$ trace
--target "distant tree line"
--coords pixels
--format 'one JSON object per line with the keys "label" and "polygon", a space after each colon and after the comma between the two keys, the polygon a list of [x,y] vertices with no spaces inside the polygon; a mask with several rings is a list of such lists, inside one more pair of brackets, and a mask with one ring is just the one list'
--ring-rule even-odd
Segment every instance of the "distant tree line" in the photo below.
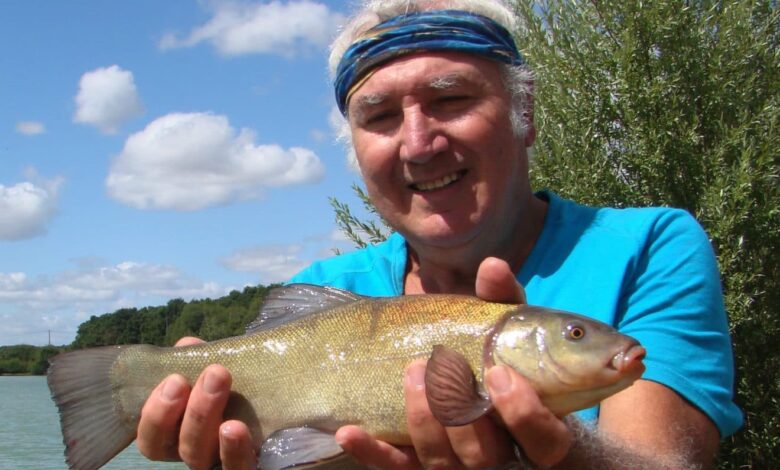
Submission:
{"label": "distant tree line", "polygon": [[170,300],[165,306],[120,309],[113,313],[92,317],[80,325],[72,347],[76,349],[117,344],[149,344],[161,346],[171,346],[182,336],[196,336],[208,341],[243,334],[245,326],[257,316],[261,304],[269,288],[264,286],[246,287],[240,292],[235,290],[226,296],[216,299],[195,300],[188,302],[181,299]]}
{"label": "distant tree line", "polygon": [[30,375],[28,374],[40,375],[46,372],[48,365],[48,360],[50,357],[58,354],[66,348],[61,347],[49,346],[41,347],[29,345],[17,345],[13,346],[0,346],[0,375]]}
{"label": "distant tree line", "polygon": [[241,291],[235,290],[222,298],[185,301],[179,298],[171,300],[164,306],[137,308],[125,308],[98,316],[93,316],[79,326],[75,340],[68,346],[49,346],[43,347],[24,345],[0,347],[0,374],[45,374],[49,358],[65,350],[121,344],[150,344],[160,346],[171,346],[182,336],[195,336],[208,341],[243,334],[245,326],[257,317],[262,302],[271,286],[248,286]]}

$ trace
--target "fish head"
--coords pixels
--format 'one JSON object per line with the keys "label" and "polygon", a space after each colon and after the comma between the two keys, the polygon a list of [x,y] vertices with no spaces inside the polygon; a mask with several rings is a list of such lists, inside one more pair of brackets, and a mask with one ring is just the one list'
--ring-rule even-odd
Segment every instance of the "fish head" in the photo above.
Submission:
{"label": "fish head", "polygon": [[544,308],[523,305],[506,317],[504,323],[498,326],[492,341],[486,348],[487,360],[510,366],[530,380],[545,405],[558,416],[595,405],[607,397],[629,386],[643,374],[645,368],[642,362],[646,350],[634,339],[601,322],[580,315]]}

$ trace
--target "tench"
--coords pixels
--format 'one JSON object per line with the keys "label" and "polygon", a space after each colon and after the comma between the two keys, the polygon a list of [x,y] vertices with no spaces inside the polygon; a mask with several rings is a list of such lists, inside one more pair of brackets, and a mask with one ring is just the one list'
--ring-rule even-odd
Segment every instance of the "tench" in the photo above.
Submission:
{"label": "tench", "polygon": [[192,384],[207,365],[219,362],[232,373],[232,391],[224,418],[240,420],[248,424],[259,453],[258,466],[267,470],[328,462],[344,453],[332,437],[339,426],[356,423],[377,438],[398,445],[410,445],[406,424],[403,391],[404,368],[414,359],[430,357],[426,373],[426,393],[432,412],[445,426],[464,425],[491,411],[489,398],[482,384],[482,373],[493,364],[507,364],[529,379],[545,404],[558,416],[591,406],[634,382],[644,372],[644,350],[637,342],[602,323],[577,315],[535,306],[493,303],[469,296],[433,295],[369,298],[332,288],[295,284],[270,291],[258,317],[241,336],[191,346],[165,348],[142,345],[101,347],[64,353],[52,359],[47,381],[60,414],[67,462],[71,469],[87,470],[100,468],[135,439],[141,408],[155,386],[171,373],[182,373]]}

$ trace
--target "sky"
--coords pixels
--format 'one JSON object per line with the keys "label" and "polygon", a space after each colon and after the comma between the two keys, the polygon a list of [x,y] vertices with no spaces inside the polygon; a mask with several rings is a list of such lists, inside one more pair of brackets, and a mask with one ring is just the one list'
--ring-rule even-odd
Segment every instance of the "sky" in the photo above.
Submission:
{"label": "sky", "polygon": [[75,1],[65,2],[10,0],[0,2],[0,344],[68,344],[74,339],[78,325],[91,317],[124,308],[163,305],[170,299],[216,298],[246,286],[284,281],[310,262],[352,248],[337,229],[329,196],[360,209],[350,187],[360,176],[350,167],[343,145],[335,140],[334,123],[339,117],[327,71],[328,44],[350,12],[349,0],[200,1],[192,0]]}

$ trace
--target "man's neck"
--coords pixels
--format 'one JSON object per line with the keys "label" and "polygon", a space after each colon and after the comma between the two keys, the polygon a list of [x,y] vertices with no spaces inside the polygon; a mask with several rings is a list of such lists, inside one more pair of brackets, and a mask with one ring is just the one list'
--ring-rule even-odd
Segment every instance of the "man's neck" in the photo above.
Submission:
{"label": "man's neck", "polygon": [[522,211],[518,210],[518,216],[514,224],[507,224],[503,236],[495,237],[489,244],[481,240],[476,240],[468,246],[449,249],[432,249],[418,250],[409,243],[406,272],[404,282],[404,294],[439,293],[452,293],[474,295],[477,270],[481,262],[489,256],[497,257],[506,260],[515,273],[519,272],[531,252],[543,229],[548,203],[531,195],[531,201],[526,206],[528,210]]}

